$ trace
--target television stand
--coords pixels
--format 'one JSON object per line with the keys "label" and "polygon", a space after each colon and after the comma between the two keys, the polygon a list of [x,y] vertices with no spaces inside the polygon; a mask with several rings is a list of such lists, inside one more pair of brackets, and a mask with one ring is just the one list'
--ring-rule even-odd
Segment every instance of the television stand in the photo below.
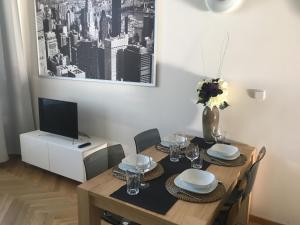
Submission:
{"label": "television stand", "polygon": [[[103,150],[107,147],[107,143],[104,139],[93,137],[88,138],[86,137],[81,137],[77,140],[37,130],[20,135],[22,161],[41,168],[77,181],[83,182],[86,181],[85,168],[83,163],[83,159],[94,152],[99,151],[103,151],[103,159],[100,163],[104,171],[108,168],[107,159],[107,151]],[[82,148],[78,148],[79,145],[86,143],[90,141],[90,145]]]}

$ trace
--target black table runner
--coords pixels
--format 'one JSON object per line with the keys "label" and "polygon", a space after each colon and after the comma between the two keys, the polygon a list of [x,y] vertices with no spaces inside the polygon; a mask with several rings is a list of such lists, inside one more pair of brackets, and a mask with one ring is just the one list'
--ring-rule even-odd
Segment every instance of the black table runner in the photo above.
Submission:
{"label": "black table runner", "polygon": [[[164,168],[164,174],[160,177],[154,180],[150,181],[150,187],[146,189],[140,189],[140,194],[132,196],[127,194],[126,189],[126,184],[119,189],[110,195],[112,197],[146,209],[160,214],[166,214],[171,207],[176,203],[177,199],[173,195],[169,194],[165,187],[165,183],[168,178],[173,175],[181,172],[191,167],[191,162],[185,158],[181,158],[179,162],[175,163],[170,161],[168,156],[160,161],[160,163]],[[196,138],[191,141],[203,148],[208,148],[214,144],[207,145],[202,138]],[[204,161],[202,170],[205,170],[209,167],[210,163]]]}

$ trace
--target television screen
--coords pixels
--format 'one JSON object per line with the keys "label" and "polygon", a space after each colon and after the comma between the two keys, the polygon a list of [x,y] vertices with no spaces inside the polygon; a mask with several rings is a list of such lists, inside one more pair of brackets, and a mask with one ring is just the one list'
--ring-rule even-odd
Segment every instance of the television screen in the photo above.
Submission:
{"label": "television screen", "polygon": [[43,131],[68,137],[78,139],[78,120],[77,107],[77,103],[63,101],[41,98],[39,98],[39,112],[40,126],[40,130]]}

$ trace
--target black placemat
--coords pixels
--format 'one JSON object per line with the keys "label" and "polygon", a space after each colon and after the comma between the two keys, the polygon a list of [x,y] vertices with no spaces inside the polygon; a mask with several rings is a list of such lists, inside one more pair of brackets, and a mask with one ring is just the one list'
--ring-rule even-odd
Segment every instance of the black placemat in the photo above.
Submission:
{"label": "black placemat", "polygon": [[[206,142],[203,138],[197,137],[196,137],[192,139],[191,142],[192,143],[196,144],[200,147],[204,149],[209,149],[211,147],[215,144],[216,144],[216,142],[212,142],[210,143]],[[226,141],[220,141],[222,142],[217,142],[220,143],[230,145],[232,144]]]}
{"label": "black placemat", "polygon": [[191,143],[196,144],[201,148],[205,149],[209,149],[211,147],[216,143],[214,142],[210,143],[206,142],[203,138],[197,137],[193,138],[191,141]]}
{"label": "black placemat", "polygon": [[[150,181],[150,187],[146,189],[142,190],[140,188],[140,194],[133,196],[128,195],[126,191],[126,185],[123,186],[115,192],[110,195],[110,196],[115,198],[132,204],[154,212],[161,214],[166,214],[171,207],[177,202],[177,198],[168,193],[165,187],[165,183],[168,178],[173,175],[181,172],[191,167],[191,162],[185,158],[181,158],[179,162],[175,163],[170,161],[168,156],[160,161],[160,164],[164,167],[165,173],[160,177],[154,180]],[[211,163],[204,162],[202,170],[206,170]]]}

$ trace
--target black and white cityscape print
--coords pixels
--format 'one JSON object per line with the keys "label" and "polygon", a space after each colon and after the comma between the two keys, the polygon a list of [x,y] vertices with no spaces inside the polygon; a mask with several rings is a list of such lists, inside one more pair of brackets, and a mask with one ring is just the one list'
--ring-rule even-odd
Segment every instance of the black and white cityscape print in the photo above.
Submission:
{"label": "black and white cityscape print", "polygon": [[155,84],[155,78],[154,35],[155,19],[155,0],[36,0],[36,14],[39,66],[39,76],[55,77],[75,79],[82,79],[105,80],[117,82],[132,82],[144,84]]}

